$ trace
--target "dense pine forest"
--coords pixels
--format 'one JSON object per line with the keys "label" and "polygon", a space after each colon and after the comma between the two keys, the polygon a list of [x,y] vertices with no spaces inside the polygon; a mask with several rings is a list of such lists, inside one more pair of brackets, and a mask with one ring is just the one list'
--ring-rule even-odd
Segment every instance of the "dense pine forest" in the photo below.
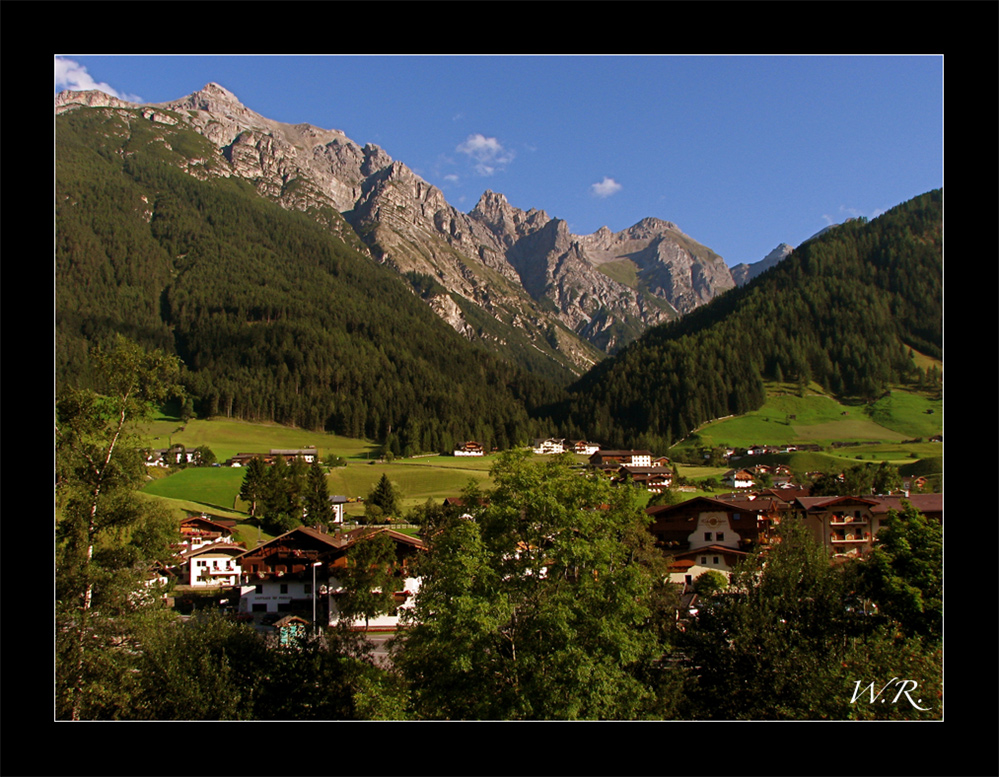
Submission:
{"label": "dense pine forest", "polygon": [[942,359],[942,190],[935,190],[902,204],[871,221],[854,219],[800,246],[791,256],[746,286],[732,290],[674,322],[651,329],[614,358],[603,361],[570,388],[571,398],[551,411],[569,436],[582,432],[611,446],[634,445],[656,449],[668,447],[708,420],[758,409],[765,399],[764,380],[796,382],[803,387],[813,380],[837,396],[873,401],[892,384],[934,382],[936,377],[919,373],[911,351]]}
{"label": "dense pine forest", "polygon": [[136,122],[82,110],[57,119],[56,385],[88,385],[92,378],[86,355],[89,347],[120,331],[144,346],[179,355],[184,365],[182,381],[198,415],[268,421],[380,440],[395,454],[445,450],[468,438],[502,449],[539,434],[528,411],[559,396],[556,381],[534,376],[468,344],[424,304],[403,279],[375,263],[338,235],[351,235],[338,213],[292,213],[260,197],[249,184],[234,179],[191,175],[181,167],[198,168],[191,160],[212,158],[205,139],[180,129],[160,141]]}

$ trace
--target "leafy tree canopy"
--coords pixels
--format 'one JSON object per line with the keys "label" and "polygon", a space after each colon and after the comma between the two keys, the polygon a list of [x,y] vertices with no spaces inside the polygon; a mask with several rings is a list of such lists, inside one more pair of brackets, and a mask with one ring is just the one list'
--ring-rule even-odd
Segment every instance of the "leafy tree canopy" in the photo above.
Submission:
{"label": "leafy tree canopy", "polygon": [[429,548],[419,567],[422,581],[414,612],[414,624],[402,634],[397,660],[410,685],[415,715],[425,718],[470,719],[624,719],[661,716],[673,701],[669,688],[669,672],[660,665],[666,643],[662,623],[672,623],[675,604],[666,581],[664,559],[652,546],[646,516],[638,507],[630,489],[613,489],[606,480],[575,471],[565,457],[534,465],[525,454],[504,455],[493,471],[496,487],[483,494],[470,488],[464,497],[467,513],[435,516]]}
{"label": "leafy tree canopy", "polygon": [[942,639],[943,541],[941,524],[926,517],[906,501],[902,510],[891,510],[881,523],[873,548],[859,569],[862,590],[878,607],[881,612],[899,624],[906,635],[922,637],[932,642]]}

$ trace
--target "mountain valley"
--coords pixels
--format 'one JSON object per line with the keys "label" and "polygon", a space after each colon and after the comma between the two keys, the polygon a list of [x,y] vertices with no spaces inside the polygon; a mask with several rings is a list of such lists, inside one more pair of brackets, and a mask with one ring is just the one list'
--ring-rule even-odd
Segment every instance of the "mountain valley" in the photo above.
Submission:
{"label": "mountain valley", "polygon": [[942,192],[923,194],[868,223],[863,218],[822,231],[795,249],[783,243],[758,263],[732,266],[670,222],[649,217],[623,231],[573,235],[564,220],[512,206],[501,192],[486,191],[468,214],[449,206],[441,192],[372,143],[362,147],[338,131],[270,121],[244,106],[227,89],[212,83],[188,97],[159,105],[136,105],[96,92],[64,92],[56,96],[56,385],[89,381],[87,350],[114,331],[182,357],[191,400],[198,415],[269,421],[377,440],[397,454],[445,450],[468,438],[498,449],[553,432],[619,445],[666,448],[705,421],[758,408],[764,400],[763,380],[818,382],[835,394],[873,400],[894,382],[932,383],[905,350],[942,359]]}

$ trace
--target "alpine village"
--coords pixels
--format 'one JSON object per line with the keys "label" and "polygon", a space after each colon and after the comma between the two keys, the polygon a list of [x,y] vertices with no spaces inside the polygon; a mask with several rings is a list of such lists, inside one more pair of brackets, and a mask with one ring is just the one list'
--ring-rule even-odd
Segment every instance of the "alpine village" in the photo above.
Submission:
{"label": "alpine village", "polygon": [[649,218],[620,233],[571,234],[565,222],[487,190],[471,212],[457,211],[438,190],[375,145],[359,146],[340,131],[270,121],[214,82],[172,103],[134,104],[97,91],[63,91],[55,97],[55,720],[677,721],[943,719],[942,190],[919,193],[874,219],[850,219],[751,264],[732,267],[673,223]]}

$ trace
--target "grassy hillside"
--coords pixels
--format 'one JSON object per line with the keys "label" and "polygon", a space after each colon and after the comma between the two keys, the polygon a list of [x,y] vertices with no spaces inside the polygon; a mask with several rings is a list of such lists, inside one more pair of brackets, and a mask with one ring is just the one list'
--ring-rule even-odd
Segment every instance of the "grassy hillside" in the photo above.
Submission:
{"label": "grassy hillside", "polygon": [[[697,460],[700,450],[720,447],[746,448],[756,445],[819,445],[822,449],[752,457],[752,463],[788,465],[794,472],[836,472],[859,463],[877,463],[885,461],[898,468],[903,475],[922,475],[931,478],[931,488],[942,488],[942,445],[929,439],[942,433],[942,402],[939,396],[896,388],[871,404],[841,402],[812,383],[801,397],[796,387],[786,384],[767,383],[767,400],[760,409],[741,416],[718,420],[704,425],[668,451],[668,455],[684,460]],[[680,467],[681,474],[689,478],[719,478],[729,467]],[[731,464],[745,464],[745,459]]]}
{"label": "grassy hillside", "polygon": [[800,397],[797,388],[788,384],[767,383],[767,400],[761,408],[742,415],[706,424],[672,448],[676,450],[716,446],[749,447],[756,444],[780,445],[798,443],[828,445],[840,441],[899,443],[921,437],[925,439],[942,432],[942,400],[938,397],[897,388],[871,404],[843,403],[812,382]]}
{"label": "grassy hillside", "polygon": [[[888,461],[906,475],[926,475],[938,484],[942,471],[942,445],[927,440],[942,430],[942,408],[939,398],[898,389],[869,405],[841,403],[813,383],[800,397],[796,385],[771,383],[767,385],[768,399],[759,410],[706,424],[666,453],[675,458],[693,460],[701,448],[721,446],[746,447],[756,444],[817,443],[824,448],[821,452],[807,451],[755,458],[754,463],[787,463],[795,472],[838,471],[857,463]],[[363,499],[385,473],[402,495],[402,514],[429,500],[440,501],[449,496],[459,496],[470,482],[488,488],[494,456],[470,458],[435,455],[384,461],[377,458],[376,446],[370,441],[276,425],[221,419],[181,421],[163,414],[145,426],[152,448],[179,443],[189,448],[208,445],[221,462],[239,452],[266,452],[273,448],[298,448],[315,445],[322,457],[331,454],[345,458],[348,466],[329,469],[327,479],[329,493],[343,495],[352,500],[345,509],[348,519],[364,516]],[[269,537],[248,521],[247,506],[237,497],[245,474],[243,469],[220,466],[174,471],[152,470],[144,493],[167,503],[179,517],[197,511],[238,520],[238,538],[251,545]],[[679,474],[689,479],[719,478],[729,468],[679,464]],[[842,441],[867,443],[854,446],[833,446]]]}
{"label": "grassy hillside", "polygon": [[344,437],[330,433],[306,430],[270,423],[254,423],[227,418],[194,419],[184,423],[173,417],[162,415],[143,428],[152,448],[166,448],[173,444],[183,444],[188,450],[204,445],[212,449],[220,463],[239,453],[265,453],[272,449],[288,449],[315,446],[321,457],[331,454],[347,458],[373,458],[378,454],[374,441]]}
{"label": "grassy hillside", "polygon": [[[760,463],[786,462],[795,472],[840,470],[855,463],[888,461],[906,474],[938,475],[942,470],[942,445],[928,440],[942,431],[942,402],[938,396],[897,388],[871,404],[841,402],[813,383],[799,396],[798,386],[785,383],[766,383],[767,400],[759,410],[706,424],[664,453],[678,460],[693,461],[702,448],[802,444],[818,444],[822,451],[801,451],[753,460]],[[384,473],[401,492],[404,511],[427,501],[460,495],[470,481],[487,487],[494,457],[471,458],[436,455],[381,461],[373,441],[280,426],[224,419],[192,420],[185,423],[163,414],[145,427],[152,448],[179,443],[190,449],[206,444],[221,462],[237,453],[315,446],[322,457],[332,454],[347,460],[347,466],[328,470],[328,492],[354,499],[366,496]],[[169,500],[175,508],[241,516],[247,508],[238,498],[244,470],[222,466],[210,468],[190,468],[167,475],[161,469],[153,472],[145,493]],[[720,477],[728,467],[680,465],[680,474],[691,479]],[[347,516],[363,515],[363,502],[349,503]]]}
{"label": "grassy hillside", "polygon": [[[142,427],[151,448],[165,448],[179,443],[190,449],[205,445],[212,449],[220,463],[237,453],[265,453],[272,449],[316,447],[320,456],[335,455],[347,460],[347,466],[330,468],[327,477],[329,493],[343,495],[355,500],[367,495],[384,473],[401,492],[404,512],[428,499],[441,500],[447,496],[458,496],[471,481],[486,485],[495,457],[467,458],[436,455],[386,461],[377,458],[379,449],[369,440],[350,438],[267,423],[255,423],[226,419],[195,419],[184,423],[168,414],[162,414]],[[221,517],[245,519],[248,507],[238,497],[244,475],[243,468],[219,467],[192,467],[170,471],[154,467],[149,470],[149,480],[143,491],[146,495],[163,500],[181,517],[191,512],[203,512]],[[347,517],[363,515],[363,501],[349,503],[346,510]],[[257,528],[246,526],[255,541]]]}

